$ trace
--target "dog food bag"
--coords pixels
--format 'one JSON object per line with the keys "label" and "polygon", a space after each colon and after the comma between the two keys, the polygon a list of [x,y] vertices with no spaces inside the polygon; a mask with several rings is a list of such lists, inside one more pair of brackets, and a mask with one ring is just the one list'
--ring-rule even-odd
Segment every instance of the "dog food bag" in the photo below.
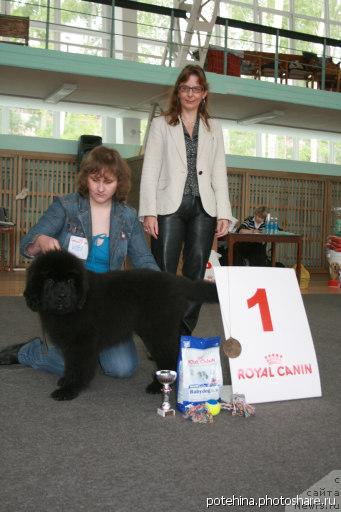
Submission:
{"label": "dog food bag", "polygon": [[223,379],[220,358],[220,337],[205,338],[201,338],[189,336],[181,336],[179,354],[177,368],[178,375],[177,396],[177,408],[184,413],[188,407],[202,403],[212,399],[219,400],[220,394],[220,389],[223,384]]}

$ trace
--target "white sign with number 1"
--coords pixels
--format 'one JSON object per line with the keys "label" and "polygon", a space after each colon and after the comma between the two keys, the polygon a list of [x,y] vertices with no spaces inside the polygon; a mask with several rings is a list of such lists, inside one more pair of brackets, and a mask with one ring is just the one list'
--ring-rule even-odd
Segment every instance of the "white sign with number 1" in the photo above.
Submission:
{"label": "white sign with number 1", "polygon": [[243,393],[249,403],[254,403],[322,396],[318,367],[312,337],[294,269],[253,267],[215,267],[214,270],[226,340],[231,337],[240,342],[242,350],[238,357],[229,359],[231,372],[233,393]]}

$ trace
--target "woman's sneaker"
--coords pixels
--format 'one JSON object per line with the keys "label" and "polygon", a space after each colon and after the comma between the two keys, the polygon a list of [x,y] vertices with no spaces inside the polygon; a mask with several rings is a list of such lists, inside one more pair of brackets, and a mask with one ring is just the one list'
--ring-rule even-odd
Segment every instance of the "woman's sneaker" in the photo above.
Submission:
{"label": "woman's sneaker", "polygon": [[6,365],[19,364],[18,357],[18,353],[21,347],[25,345],[27,342],[23,343],[13,345],[6,347],[0,351],[0,365]]}

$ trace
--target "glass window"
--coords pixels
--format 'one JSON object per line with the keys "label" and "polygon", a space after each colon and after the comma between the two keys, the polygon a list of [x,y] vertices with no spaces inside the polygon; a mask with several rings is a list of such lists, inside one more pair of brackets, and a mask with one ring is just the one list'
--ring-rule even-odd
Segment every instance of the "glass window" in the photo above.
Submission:
{"label": "glass window", "polygon": [[255,46],[256,37],[255,32],[232,27],[228,27],[228,48],[239,50],[254,50]]}
{"label": "glass window", "polygon": [[335,159],[334,163],[340,165],[341,163],[341,142],[335,142],[334,145],[334,151]]}
{"label": "glass window", "polygon": [[273,9],[283,11],[288,11],[289,9],[289,0],[258,0],[258,4],[259,6]]}
{"label": "glass window", "polygon": [[[289,17],[278,14],[271,13],[265,12],[261,12],[261,23],[266,26],[269,26],[277,28],[289,29]],[[269,34],[262,34],[263,51],[275,52],[276,44],[276,36]],[[280,38],[279,43],[279,52],[285,53],[289,46],[289,40],[285,38]]]}
{"label": "glass window", "polygon": [[329,145],[330,145],[329,141],[321,140],[317,140],[317,162],[324,163],[328,163],[329,161]]}
{"label": "glass window", "polygon": [[294,0],[294,9],[295,13],[302,14],[309,16],[316,17],[320,17],[320,18],[324,16],[324,0],[314,0],[314,2],[312,2],[305,0]]}
{"label": "glass window", "polygon": [[340,21],[341,17],[341,4],[340,0],[329,0],[329,16],[331,20]]}
{"label": "glass window", "polygon": [[341,40],[341,25],[340,23],[336,24],[332,23],[330,25],[330,36],[333,38]]}
{"label": "glass window", "polygon": [[51,111],[33,109],[11,108],[9,114],[9,133],[15,135],[19,135],[41,137],[52,137],[53,131],[53,115]]}
{"label": "glass window", "polygon": [[[325,23],[321,21],[317,20],[313,20],[302,18],[294,16],[294,30],[296,31],[314,35],[323,36],[325,35]],[[307,42],[301,41],[303,42],[297,40],[297,44],[303,45],[303,43],[309,45],[309,47],[313,47],[313,43]]]}
{"label": "glass window", "polygon": [[[143,12],[137,11],[137,22],[138,52],[138,60],[141,62],[161,65],[160,64],[164,53],[165,48],[164,44],[169,36],[170,21],[170,17],[147,12]],[[173,39],[176,37],[173,31]],[[172,57],[174,60],[174,55]]]}
{"label": "glass window", "polygon": [[[103,29],[104,18],[102,16],[102,11],[103,7],[101,5],[94,2],[85,2],[81,0],[72,0],[71,4],[69,0],[58,0],[53,4],[56,4],[55,16],[60,12],[61,23],[65,25],[75,26],[79,28],[83,27],[89,29],[99,30]],[[57,10],[60,1],[60,11]]]}
{"label": "glass window", "polygon": [[277,138],[277,143],[276,147],[277,151],[277,158],[286,159],[293,159],[293,137],[288,136],[284,136],[278,135]]}
{"label": "glass window", "polygon": [[66,112],[61,112],[61,138],[71,140],[79,140],[80,135],[87,134],[102,136],[102,121],[101,116],[83,114]]}
{"label": "glass window", "polygon": [[230,153],[232,154],[248,156],[256,156],[256,133],[252,132],[243,132],[231,130],[229,133],[229,141]]}
{"label": "glass window", "polygon": [[32,20],[39,21],[46,21],[47,17],[47,10],[46,6],[47,4],[46,0],[33,0],[25,3],[19,0],[18,1],[14,1],[9,4],[11,7],[11,14],[14,15],[28,17]]}
{"label": "glass window", "polygon": [[244,6],[230,5],[228,10],[229,14],[228,18],[229,17],[230,17],[234,19],[241,20],[247,22],[254,22],[254,10],[251,8]]}
{"label": "glass window", "polygon": [[333,38],[341,40],[341,23],[336,24],[332,23],[330,25],[330,36]]}
{"label": "glass window", "polygon": [[264,25],[272,27],[277,28],[289,29],[289,17],[284,15],[266,12],[262,12],[261,15],[261,23]]}
{"label": "glass window", "polygon": [[300,139],[299,142],[299,160],[306,161],[311,161],[311,140],[309,139]]}

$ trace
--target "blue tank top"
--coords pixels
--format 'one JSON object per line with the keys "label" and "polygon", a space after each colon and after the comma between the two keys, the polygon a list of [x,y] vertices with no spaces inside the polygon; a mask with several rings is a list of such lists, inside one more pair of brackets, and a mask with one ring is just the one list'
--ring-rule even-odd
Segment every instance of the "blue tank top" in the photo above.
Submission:
{"label": "blue tank top", "polygon": [[92,246],[90,251],[85,265],[87,269],[97,273],[101,273],[109,271],[109,237],[104,234],[100,234],[92,237]]}

